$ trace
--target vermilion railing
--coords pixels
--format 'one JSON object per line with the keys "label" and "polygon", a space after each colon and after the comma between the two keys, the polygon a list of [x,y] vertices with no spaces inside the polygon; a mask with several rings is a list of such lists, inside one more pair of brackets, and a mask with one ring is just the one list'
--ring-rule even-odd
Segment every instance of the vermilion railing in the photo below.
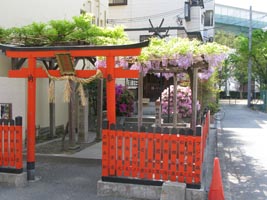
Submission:
{"label": "vermilion railing", "polygon": [[197,127],[195,136],[193,136],[193,129],[161,129],[157,127],[155,131],[142,128],[140,132],[130,129],[122,130],[113,124],[112,124],[110,129],[104,129],[102,132],[102,180],[107,181],[133,182],[137,183],[138,181],[142,183],[149,181],[149,184],[157,183],[162,184],[162,181],[168,181],[181,182],[194,187],[200,187],[201,181],[202,147],[204,137],[202,137],[202,127]]}
{"label": "vermilion railing", "polygon": [[208,112],[204,113],[203,117],[202,128],[202,146],[203,144],[202,149],[202,160],[204,157],[204,153],[206,146],[207,138],[209,133],[210,125],[210,111],[206,111]]}
{"label": "vermilion railing", "polygon": [[15,120],[8,120],[0,119],[0,172],[15,173],[21,173],[23,170],[22,148],[22,117],[16,117]]}

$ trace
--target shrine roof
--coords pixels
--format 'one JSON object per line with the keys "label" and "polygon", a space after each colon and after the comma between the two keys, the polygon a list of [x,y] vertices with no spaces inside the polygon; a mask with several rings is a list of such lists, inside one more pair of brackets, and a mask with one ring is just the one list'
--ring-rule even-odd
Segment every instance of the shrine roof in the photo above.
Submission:
{"label": "shrine roof", "polygon": [[20,46],[9,44],[0,44],[0,48],[3,52],[8,51],[27,51],[31,52],[35,51],[47,51],[68,50],[110,50],[129,49],[140,48],[148,46],[149,42],[150,41],[144,41],[146,42],[137,43],[122,45],[108,45],[104,46],[94,45],[76,45],[56,46]]}

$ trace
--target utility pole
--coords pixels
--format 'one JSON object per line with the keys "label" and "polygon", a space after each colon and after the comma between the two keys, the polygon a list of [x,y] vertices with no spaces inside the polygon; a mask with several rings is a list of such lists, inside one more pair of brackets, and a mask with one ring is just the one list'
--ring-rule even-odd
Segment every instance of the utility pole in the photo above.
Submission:
{"label": "utility pole", "polygon": [[248,80],[247,97],[248,102],[247,104],[249,108],[251,105],[251,73],[252,69],[251,71],[252,65],[251,55],[252,39],[252,6],[250,6],[249,24],[249,52],[248,69]]}

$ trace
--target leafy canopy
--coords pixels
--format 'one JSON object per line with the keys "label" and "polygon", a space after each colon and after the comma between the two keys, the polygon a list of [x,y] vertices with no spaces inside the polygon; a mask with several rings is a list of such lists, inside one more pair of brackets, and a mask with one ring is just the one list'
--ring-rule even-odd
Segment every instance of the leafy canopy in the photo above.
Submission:
{"label": "leafy canopy", "polygon": [[72,20],[52,20],[47,23],[39,23],[35,22],[29,25],[21,27],[15,27],[7,29],[0,28],[0,43],[19,45],[24,46],[41,46],[48,45],[52,46],[56,45],[73,44],[105,45],[110,44],[122,44],[129,43],[128,38],[123,29],[123,27],[118,26],[114,28],[106,28],[100,27],[92,23],[92,16],[85,14],[81,14],[83,15],[73,17]]}

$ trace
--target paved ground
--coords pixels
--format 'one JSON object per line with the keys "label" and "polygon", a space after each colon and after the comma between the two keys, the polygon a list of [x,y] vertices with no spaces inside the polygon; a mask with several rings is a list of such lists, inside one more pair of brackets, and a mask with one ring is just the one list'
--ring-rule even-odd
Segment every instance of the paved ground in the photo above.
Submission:
{"label": "paved ground", "polygon": [[221,102],[222,107],[225,111],[226,114],[224,119],[221,124],[222,130],[219,134],[219,142],[222,142],[225,159],[223,162],[226,166],[223,173],[229,181],[230,191],[232,200],[249,200],[253,199],[258,200],[267,200],[267,158],[266,154],[267,138],[267,114],[247,108],[246,101],[236,102],[232,100],[231,102],[227,101]]}
{"label": "paved ground", "polygon": [[0,199],[3,200],[83,200],[81,199],[94,200],[96,199],[101,200],[121,200],[125,198],[103,197],[97,196],[97,182],[101,176],[101,160],[72,158],[53,157],[49,157],[39,156],[36,163],[36,178],[40,180],[30,182],[24,187],[19,187],[17,188],[1,186],[0,189]]}

